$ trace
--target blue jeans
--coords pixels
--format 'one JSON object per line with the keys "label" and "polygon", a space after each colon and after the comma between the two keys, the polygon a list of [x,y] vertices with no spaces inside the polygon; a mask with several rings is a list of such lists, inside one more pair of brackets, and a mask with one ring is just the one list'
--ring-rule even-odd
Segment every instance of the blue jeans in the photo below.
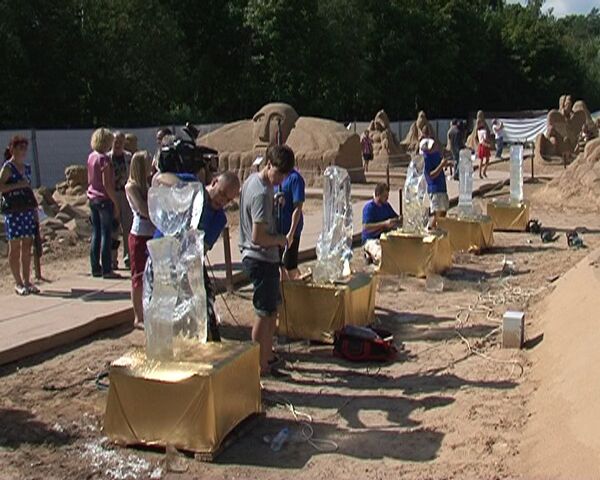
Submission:
{"label": "blue jeans", "polygon": [[114,213],[112,200],[94,200],[90,202],[92,229],[90,252],[90,258],[92,275],[96,276],[105,275],[111,273],[112,269],[111,243],[112,227]]}
{"label": "blue jeans", "polygon": [[497,146],[496,152],[495,154],[496,158],[501,158],[504,144],[503,137],[500,137],[496,139],[496,148]]}

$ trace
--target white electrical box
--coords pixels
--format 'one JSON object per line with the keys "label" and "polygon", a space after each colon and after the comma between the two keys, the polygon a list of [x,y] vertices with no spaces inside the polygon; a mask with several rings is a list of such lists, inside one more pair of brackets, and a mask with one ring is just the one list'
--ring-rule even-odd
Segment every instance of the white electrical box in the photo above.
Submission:
{"label": "white electrical box", "polygon": [[524,318],[525,316],[524,312],[518,311],[506,311],[503,317],[502,342],[503,348],[521,348],[524,342]]}

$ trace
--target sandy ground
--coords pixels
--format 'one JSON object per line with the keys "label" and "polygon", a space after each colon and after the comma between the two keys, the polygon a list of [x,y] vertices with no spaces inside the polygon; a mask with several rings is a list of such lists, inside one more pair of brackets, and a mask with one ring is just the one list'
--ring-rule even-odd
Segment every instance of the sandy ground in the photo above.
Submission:
{"label": "sandy ground", "polygon": [[[516,462],[522,443],[522,432],[530,415],[529,401],[537,385],[533,378],[533,354],[542,337],[539,325],[527,320],[527,349],[514,351],[499,349],[499,327],[502,314],[508,307],[530,311],[555,287],[555,281],[600,243],[600,217],[583,212],[549,211],[534,202],[533,213],[544,225],[559,228],[588,227],[584,237],[589,249],[569,250],[563,234],[554,244],[542,244],[538,236],[521,233],[496,233],[494,249],[483,255],[457,254],[454,267],[445,277],[444,293],[427,293],[424,280],[406,277],[382,277],[377,300],[377,315],[382,325],[393,332],[401,352],[395,362],[382,365],[352,364],[332,357],[330,347],[296,343],[280,346],[289,378],[264,381],[263,402],[267,417],[221,455],[215,464],[205,464],[184,456],[169,459],[161,452],[112,447],[100,432],[107,391],[99,388],[93,380],[111,360],[144,341],[142,331],[116,330],[0,370],[0,478],[52,479],[65,478],[276,479],[293,477],[299,479],[361,478],[368,479],[499,479],[520,477]],[[297,441],[275,454],[261,440],[286,425],[299,428],[284,402],[311,416],[315,438],[336,442],[336,452],[328,451],[331,446]],[[251,319],[250,291],[247,287],[225,299],[234,317],[228,313],[222,298],[218,303],[225,338],[248,339]],[[87,267],[87,259],[72,260],[72,268]],[[367,269],[358,251],[354,263],[355,268]],[[542,184],[526,185],[526,196]],[[47,264],[46,273],[53,276],[53,263]]]}
{"label": "sandy ground", "polygon": [[518,464],[522,467],[524,477],[532,480],[573,478],[582,479],[600,478],[600,470],[598,462],[600,447],[598,432],[600,428],[600,417],[595,413],[600,391],[600,383],[594,374],[596,366],[600,360],[598,346],[600,339],[599,319],[595,313],[600,307],[600,298],[597,293],[600,286],[600,250],[595,250],[580,262],[556,283],[556,290],[536,307],[532,314],[543,330],[543,340],[533,354],[532,360],[535,366],[532,382],[537,391],[529,405],[531,416],[523,433],[523,443]]}

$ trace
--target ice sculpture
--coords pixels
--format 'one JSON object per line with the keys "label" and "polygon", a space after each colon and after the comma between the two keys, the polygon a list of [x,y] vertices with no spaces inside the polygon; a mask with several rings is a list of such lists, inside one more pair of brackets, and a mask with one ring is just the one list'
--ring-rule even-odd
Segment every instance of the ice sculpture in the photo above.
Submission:
{"label": "ice sculpture", "polygon": [[461,215],[469,215],[473,214],[473,202],[472,198],[473,186],[473,167],[471,150],[466,148],[459,151],[459,199],[458,208]]}
{"label": "ice sculpture", "polygon": [[422,156],[414,156],[409,165],[407,170],[407,174],[403,190],[403,220],[402,231],[409,233],[419,233],[423,232],[427,224],[428,216],[428,212],[424,202],[427,195],[427,186],[424,174],[424,162]]}
{"label": "ice sculpture", "polygon": [[170,360],[177,359],[181,352],[192,343],[205,343],[207,338],[207,312],[203,270],[204,248],[204,232],[197,229],[202,211],[204,199],[204,190],[201,183],[179,183],[172,187],[160,186],[150,188],[148,195],[150,219],[165,236],[162,238],[150,240],[147,244],[150,257],[146,266],[144,282],[144,313],[147,357],[157,360]]}
{"label": "ice sculpture", "polygon": [[318,283],[339,281],[343,276],[350,274],[350,261],[352,257],[352,246],[353,226],[351,196],[351,183],[347,170],[336,166],[328,166],[324,173],[323,201],[324,205],[324,211],[322,231],[319,236],[316,246],[317,261],[313,273],[313,280]]}
{"label": "ice sculpture", "polygon": [[510,198],[512,202],[523,202],[523,145],[512,145],[510,148]]}

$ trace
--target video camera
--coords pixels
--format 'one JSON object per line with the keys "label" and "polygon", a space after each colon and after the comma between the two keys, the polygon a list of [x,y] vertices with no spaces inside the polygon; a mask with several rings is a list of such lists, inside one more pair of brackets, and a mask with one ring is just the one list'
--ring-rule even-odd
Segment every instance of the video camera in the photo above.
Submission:
{"label": "video camera", "polygon": [[165,173],[187,173],[196,174],[203,169],[207,171],[207,174],[212,174],[218,170],[218,152],[208,147],[200,146],[196,145],[195,141],[199,134],[198,130],[188,122],[182,130],[190,139],[176,137],[173,143],[161,147],[158,165],[160,172]]}

